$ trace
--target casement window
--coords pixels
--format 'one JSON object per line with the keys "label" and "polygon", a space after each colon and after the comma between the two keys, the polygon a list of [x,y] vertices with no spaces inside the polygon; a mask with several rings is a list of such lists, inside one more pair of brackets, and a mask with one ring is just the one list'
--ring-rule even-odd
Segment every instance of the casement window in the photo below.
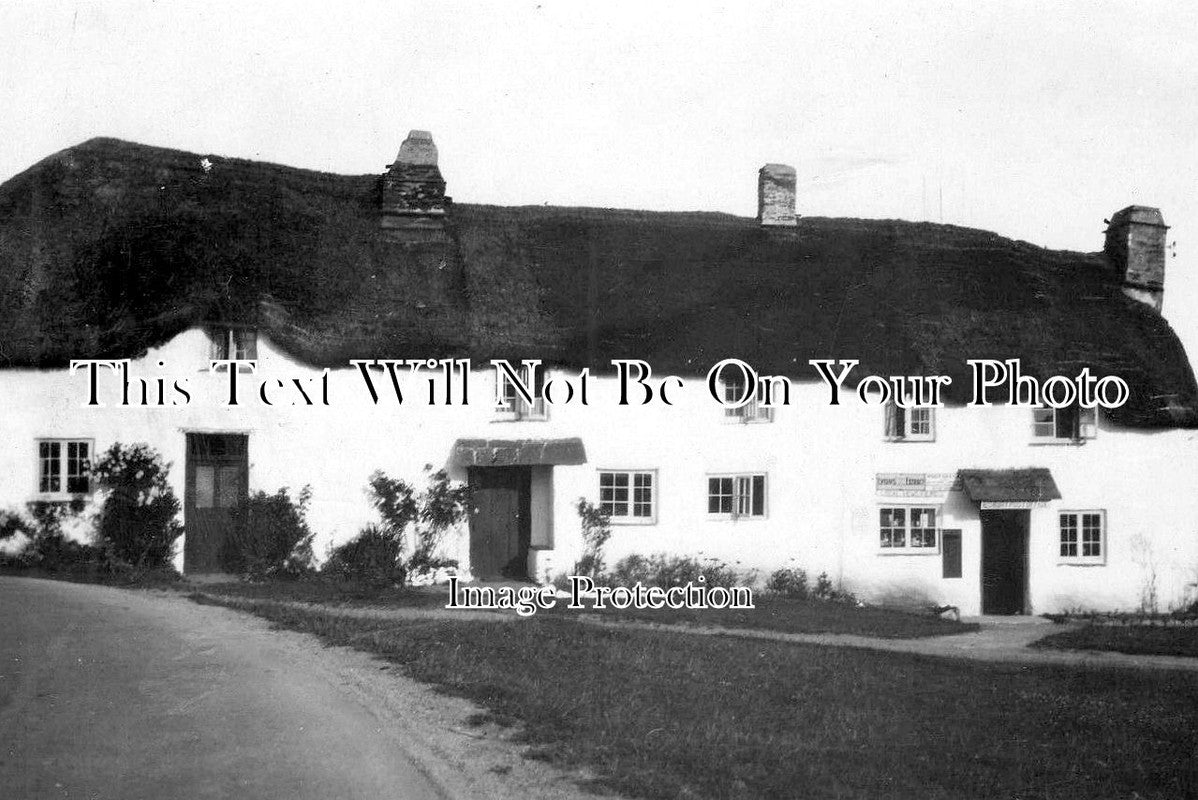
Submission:
{"label": "casement window", "polygon": [[884,410],[884,435],[887,441],[933,441],[935,437],[934,418],[934,409],[929,407],[911,408],[904,408],[894,403],[888,403]]}
{"label": "casement window", "polygon": [[37,443],[38,465],[38,495],[43,499],[67,498],[73,496],[92,493],[91,463],[93,444],[91,440],[79,439],[39,439]]}
{"label": "casement window", "polygon": [[895,506],[879,508],[879,547],[886,552],[918,551],[929,552],[937,549],[940,517],[940,508],[925,506]]}
{"label": "casement window", "polygon": [[546,404],[543,396],[544,376],[544,365],[538,367],[533,373],[531,382],[529,371],[525,366],[514,366],[521,376],[525,385],[530,387],[533,400],[531,406],[523,399],[513,383],[501,371],[496,378],[501,382],[503,395],[503,404],[496,407],[495,420],[500,421],[537,420],[547,420]]}
{"label": "casement window", "polygon": [[729,519],[750,518],[764,518],[766,514],[766,474],[742,474],[740,475],[718,475],[708,476],[708,516]]}
{"label": "casement window", "polygon": [[[725,421],[748,423],[767,423],[773,421],[773,409],[760,405],[760,396],[753,398],[740,407],[724,406]],[[722,371],[720,383],[723,389],[724,401],[736,403],[743,397],[746,390],[746,384],[744,375],[739,369],[727,368]],[[762,387],[758,386],[759,396]]]}
{"label": "casement window", "polygon": [[210,328],[208,332],[210,343],[209,360],[254,360],[258,359],[257,348],[257,331],[251,328]]}
{"label": "casement window", "polygon": [[1038,442],[1079,442],[1096,437],[1097,429],[1097,408],[1083,408],[1075,406],[1060,409],[1044,406],[1033,410],[1033,441]]}
{"label": "casement window", "polygon": [[656,472],[652,470],[629,471],[617,470],[599,470],[599,491],[600,509],[608,514],[613,524],[654,524],[656,520],[656,497],[657,487]]}
{"label": "casement window", "polygon": [[1059,514],[1059,556],[1063,563],[1105,563],[1105,541],[1106,535],[1105,512],[1101,510],[1065,511]]}

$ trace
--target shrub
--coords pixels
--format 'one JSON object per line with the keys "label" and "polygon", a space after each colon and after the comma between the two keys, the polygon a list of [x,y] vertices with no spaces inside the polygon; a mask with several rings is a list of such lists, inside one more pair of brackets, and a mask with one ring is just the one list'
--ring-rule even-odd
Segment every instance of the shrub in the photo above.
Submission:
{"label": "shrub", "polygon": [[333,549],[321,570],[322,574],[341,580],[362,582],[369,584],[397,584],[405,582],[406,572],[402,557],[402,541],[384,526],[368,525],[360,531],[356,537]]}
{"label": "shrub", "polygon": [[598,508],[583,498],[578,498],[577,511],[580,518],[584,547],[582,555],[575,565],[573,574],[595,578],[601,576],[605,570],[604,548],[611,535],[610,516],[606,511]]}
{"label": "shrub", "polygon": [[[418,523],[416,529],[416,546],[407,564],[409,577],[427,575],[444,568],[457,568],[457,560],[440,557],[436,554],[447,532],[461,523],[466,517],[470,491],[467,485],[450,481],[445,470],[439,470],[430,474],[428,487],[418,500]],[[426,465],[425,472],[431,471],[431,466]]]}
{"label": "shrub", "polygon": [[408,526],[417,519],[419,511],[412,488],[403,480],[390,478],[381,471],[376,471],[370,476],[369,483],[372,504],[379,513],[382,520],[380,530],[394,537],[402,544]]}
{"label": "shrub", "polygon": [[31,538],[30,544],[16,557],[16,565],[24,567],[35,567],[51,572],[76,571],[82,566],[100,561],[100,554],[97,548],[68,539],[62,531],[63,522],[75,516],[80,512],[82,504],[78,503],[67,504],[36,501],[26,505],[33,524],[28,525],[28,534]]}
{"label": "shrub", "polygon": [[796,567],[787,567],[779,569],[772,573],[765,587],[768,592],[784,597],[796,599],[807,599],[810,595],[807,575],[804,569]]}
{"label": "shrub", "polygon": [[731,587],[746,584],[751,576],[739,574],[734,568],[715,558],[699,559],[688,556],[673,556],[660,553],[648,556],[633,554],[618,561],[608,577],[612,584],[629,585],[639,582],[647,586],[669,587],[702,582],[709,586]]}
{"label": "shrub", "polygon": [[811,594],[814,599],[831,602],[856,603],[857,599],[852,593],[835,587],[826,572],[821,572],[817,579],[816,585]]}
{"label": "shrub", "polygon": [[14,511],[0,510],[0,541],[6,540],[18,534],[22,534],[31,538],[34,532],[33,526],[18,512]]}
{"label": "shrub", "polygon": [[171,558],[175,542],[184,531],[177,518],[181,505],[167,481],[169,465],[164,463],[157,452],[144,443],[126,447],[117,442],[106,451],[93,468],[93,473],[106,493],[97,531],[100,542],[114,558],[139,568],[166,566]]}
{"label": "shrub", "polygon": [[[433,472],[430,465],[425,465],[429,485],[419,496],[404,480],[391,478],[381,471],[374,472],[369,479],[370,501],[381,517],[381,524],[367,526],[352,540],[334,549],[321,572],[334,577],[377,583],[401,583],[412,577],[430,575],[440,569],[457,567],[457,560],[440,557],[437,553],[446,533],[464,519],[468,508],[469,488],[463,484],[452,482],[444,470]],[[413,552],[406,562],[404,558],[406,536],[410,529],[415,535]]]}
{"label": "shrub", "polygon": [[221,556],[222,567],[228,572],[258,578],[270,576],[299,577],[312,571],[314,561],[311,544],[313,536],[306,521],[306,511],[311,498],[311,489],[306,485],[293,501],[285,487],[272,494],[260,491],[251,494],[242,505],[232,512],[230,529]]}

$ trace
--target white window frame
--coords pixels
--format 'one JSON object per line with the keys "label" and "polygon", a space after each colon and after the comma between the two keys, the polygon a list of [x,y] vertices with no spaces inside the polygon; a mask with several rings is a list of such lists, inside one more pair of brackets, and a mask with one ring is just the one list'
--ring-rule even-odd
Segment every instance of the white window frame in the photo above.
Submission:
{"label": "white window frame", "polygon": [[[1043,406],[1032,409],[1031,435],[1033,444],[1082,444],[1087,440],[1095,438],[1098,430],[1098,417],[1097,408],[1085,408],[1078,406],[1062,409],[1057,409],[1050,406]],[[1057,415],[1062,412],[1077,412],[1077,431],[1069,436],[1057,436]]]}
{"label": "white window frame", "polygon": [[[36,498],[42,501],[64,501],[91,496],[95,489],[94,479],[91,475],[95,457],[94,439],[82,437],[40,437],[35,440],[36,470],[35,476]],[[86,445],[87,449],[86,463],[87,489],[82,492],[72,492],[68,490],[70,478],[80,476],[71,474],[71,458],[69,454],[70,445]],[[42,445],[58,445],[58,454],[52,458],[57,462],[57,476],[59,480],[59,490],[42,490],[43,465],[48,459],[42,455]],[[75,461],[82,461],[77,456]]]}
{"label": "white window frame", "polygon": [[[1108,545],[1107,513],[1105,509],[1073,509],[1059,511],[1057,515],[1057,545],[1058,563],[1070,565],[1105,565]],[[1097,516],[1099,521],[1098,536],[1099,555],[1084,555],[1086,527],[1085,529],[1085,516]],[[1073,542],[1066,543],[1066,517],[1072,517],[1071,529],[1074,537]],[[1075,551],[1075,555],[1067,555],[1061,551],[1067,544],[1071,544]]]}
{"label": "white window frame", "polygon": [[[659,486],[658,481],[658,470],[651,469],[599,468],[597,472],[599,484],[599,508],[606,508],[609,502],[604,500],[604,475],[625,476],[627,480],[627,494],[622,504],[625,513],[620,514],[613,511],[608,515],[611,525],[653,525],[657,523]],[[650,482],[649,489],[649,506],[650,514],[646,516],[634,516],[636,503],[635,494],[637,489],[636,480],[643,476],[648,476]],[[614,507],[618,503],[613,499],[611,503]]]}
{"label": "white window frame", "polygon": [[527,366],[523,364],[519,366],[519,371],[526,385],[532,384],[533,404],[529,404],[519,395],[514,386],[501,372],[496,371],[496,379],[504,384],[506,406],[496,406],[493,421],[498,422],[533,421],[546,421],[548,417],[547,405],[542,394],[544,382],[546,378],[544,365],[535,373],[541,377],[541,386],[537,385]]}
{"label": "white window frame", "polygon": [[[209,345],[209,361],[218,360],[258,360],[258,330],[250,327],[214,327],[208,329]],[[239,372],[249,372],[249,367],[240,365]],[[246,334],[250,334],[250,341],[238,340]],[[217,367],[217,371],[224,371],[225,365]]]}
{"label": "white window frame", "polygon": [[[724,406],[724,421],[730,423],[749,424],[770,423],[774,421],[774,408],[763,406],[760,402],[760,395],[764,390],[764,384],[758,384],[758,395],[739,407]],[[721,378],[720,385],[725,401],[737,402],[743,394],[743,388],[736,388],[744,385],[727,381]]]}
{"label": "white window frame", "polygon": [[[897,442],[935,442],[936,424],[935,408],[928,406],[922,406],[911,408],[904,408],[895,403],[891,402],[884,407],[884,437],[886,441]],[[917,423],[915,417],[916,412],[922,416],[926,414],[926,432],[916,430]],[[897,430],[898,424],[894,421],[901,410],[903,419],[902,430]]]}
{"label": "white window frame", "polygon": [[[878,504],[877,526],[875,530],[878,554],[889,555],[901,554],[906,555],[935,555],[941,552],[944,523],[943,504],[928,502],[897,502],[889,500]],[[912,526],[914,511],[932,511],[934,515],[934,524],[931,528],[935,540],[933,545],[913,545],[911,535],[912,529],[928,531],[927,525],[916,528]],[[902,545],[883,545],[883,531],[897,529],[896,525],[883,525],[883,514],[887,511],[903,511],[902,538]]]}
{"label": "white window frame", "polygon": [[[708,519],[722,521],[751,520],[763,520],[769,517],[769,481],[767,472],[741,472],[739,473],[710,473],[705,476],[707,483],[705,502]],[[731,498],[731,512],[710,511],[711,497],[711,480],[732,479],[731,493],[727,495],[720,493],[716,496],[722,497],[726,496]],[[761,513],[752,513],[752,483],[755,478],[762,478],[762,506]],[[744,510],[747,504],[748,511]],[[746,487],[747,491],[741,491]]]}

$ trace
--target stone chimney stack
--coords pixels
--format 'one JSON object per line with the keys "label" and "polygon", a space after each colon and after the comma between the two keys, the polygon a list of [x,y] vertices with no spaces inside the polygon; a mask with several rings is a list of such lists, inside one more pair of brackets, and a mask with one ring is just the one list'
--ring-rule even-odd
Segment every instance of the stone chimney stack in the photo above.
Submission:
{"label": "stone chimney stack", "polygon": [[429,131],[412,130],[402,144],[395,161],[389,165],[382,178],[381,228],[403,235],[427,233],[434,239],[444,231],[444,219],[453,201],[445,195],[446,184],[438,168],[438,153]]}
{"label": "stone chimney stack", "polygon": [[759,169],[758,192],[758,221],[763,227],[796,226],[795,204],[796,174],[794,167],[780,164],[768,164]]}
{"label": "stone chimney stack", "polygon": [[1150,306],[1159,312],[1162,308],[1166,250],[1166,234],[1168,229],[1158,208],[1133,205],[1119,211],[1110,218],[1106,232],[1104,251],[1107,258],[1122,279],[1124,294]]}

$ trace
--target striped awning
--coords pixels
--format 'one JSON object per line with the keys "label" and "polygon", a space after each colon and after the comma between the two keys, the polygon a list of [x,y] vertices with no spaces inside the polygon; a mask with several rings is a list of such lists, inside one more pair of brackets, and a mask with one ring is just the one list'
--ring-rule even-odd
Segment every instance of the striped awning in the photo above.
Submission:
{"label": "striped awning", "polygon": [[495,439],[458,439],[453,446],[453,461],[460,466],[493,466],[556,465],[578,465],[586,463],[585,449],[581,438],[563,438],[559,439],[527,439],[517,440]]}

